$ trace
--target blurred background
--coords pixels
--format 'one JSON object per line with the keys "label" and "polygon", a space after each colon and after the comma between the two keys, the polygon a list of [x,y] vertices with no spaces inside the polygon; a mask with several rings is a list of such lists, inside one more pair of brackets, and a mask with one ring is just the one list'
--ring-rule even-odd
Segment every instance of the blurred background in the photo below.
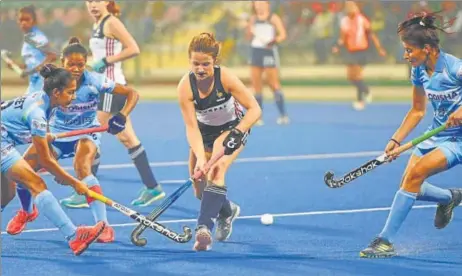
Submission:
{"label": "blurred background", "polygon": [[[175,96],[174,86],[188,68],[187,47],[192,36],[204,31],[212,31],[222,43],[222,63],[234,69],[244,82],[249,83],[250,70],[247,65],[249,54],[249,42],[245,38],[245,29],[251,10],[251,1],[147,1],[116,1],[121,7],[121,18],[140,46],[141,54],[136,58],[123,63],[124,69],[130,83],[141,86],[158,86],[158,89],[149,89],[144,98],[171,98]],[[273,11],[281,16],[287,29],[288,39],[280,45],[281,65],[281,77],[288,99],[348,99],[354,97],[354,90],[347,81],[342,56],[331,54],[332,46],[338,38],[339,22],[343,15],[343,1],[300,1],[280,0],[271,2]],[[373,28],[387,52],[387,57],[380,57],[372,43],[369,50],[368,64],[364,73],[369,84],[375,89],[376,99],[400,99],[409,97],[409,89],[398,92],[383,87],[408,87],[408,65],[402,61],[403,50],[396,34],[397,24],[418,12],[443,10],[442,15],[448,18],[458,16],[450,31],[454,34],[442,35],[442,45],[445,50],[457,56],[462,56],[462,37],[459,32],[462,27],[462,3],[454,1],[358,1],[364,14],[370,19]],[[11,51],[16,60],[20,60],[20,49],[23,37],[16,23],[17,10],[25,5],[33,4],[37,7],[39,28],[45,32],[55,49],[61,49],[70,36],[77,36],[87,45],[91,32],[92,21],[83,2],[77,1],[8,1],[1,4],[0,47]],[[6,98],[21,92],[27,83],[2,65],[2,95]],[[341,93],[336,89],[323,89],[327,86],[344,87]]]}

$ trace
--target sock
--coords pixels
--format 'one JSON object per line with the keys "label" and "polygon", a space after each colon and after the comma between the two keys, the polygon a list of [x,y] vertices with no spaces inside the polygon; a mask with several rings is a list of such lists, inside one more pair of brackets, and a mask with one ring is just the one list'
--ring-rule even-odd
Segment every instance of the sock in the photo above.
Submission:
{"label": "sock", "polygon": [[260,91],[259,93],[256,93],[255,96],[256,100],[258,103],[261,109],[262,107],[263,109],[263,95]]}
{"label": "sock", "polygon": [[31,193],[29,191],[23,184],[17,183],[17,187],[16,189],[18,197],[19,197],[22,208],[24,210],[29,213],[32,213],[33,209],[33,202]]}
{"label": "sock", "polygon": [[368,95],[370,91],[369,92],[369,88],[364,81],[365,80],[360,80],[358,81],[357,82],[357,86],[362,93],[364,95]]}
{"label": "sock", "polygon": [[[95,220],[95,222],[103,221],[107,223],[108,223],[107,216],[106,207],[104,203],[93,199],[88,197],[87,196],[87,201],[90,207]],[[82,182],[86,183],[90,190],[91,190],[97,193],[102,194],[102,192],[101,188],[97,179],[94,175],[89,175],[82,180]]]}
{"label": "sock", "polygon": [[443,204],[447,204],[451,201],[452,197],[452,196],[451,192],[447,189],[443,189],[430,184],[431,183],[425,182],[424,182],[421,187],[420,193],[417,196],[417,200],[422,201],[426,201],[435,202]]}
{"label": "sock", "polygon": [[223,203],[222,207],[219,212],[219,217],[226,218],[231,216],[232,214],[231,201],[226,198],[224,202]]}
{"label": "sock", "polygon": [[285,104],[284,100],[284,96],[281,90],[277,90],[274,92],[274,96],[276,104],[281,116],[285,116],[286,114]]}
{"label": "sock", "polygon": [[75,235],[76,227],[62,209],[57,200],[50,191],[44,190],[35,197],[35,203],[39,211],[45,215],[60,231],[65,237],[68,241],[72,239]]}
{"label": "sock", "polygon": [[100,162],[100,154],[99,150],[96,154],[92,164],[91,170],[93,175],[95,175],[96,177],[99,168]]}
{"label": "sock", "polygon": [[353,80],[350,82],[356,87],[357,91],[357,100],[360,101],[364,101],[364,94],[362,90],[362,88],[360,82],[361,81]]}
{"label": "sock", "polygon": [[391,242],[394,237],[407,216],[411,209],[414,204],[417,195],[415,193],[411,193],[404,190],[400,189],[396,194],[388,217],[385,225],[382,231],[378,236],[386,239]]}
{"label": "sock", "polygon": [[155,188],[159,185],[158,184],[156,180],[150,167],[146,152],[142,144],[139,144],[139,145],[132,148],[128,150],[129,153],[141,177],[142,181],[147,188],[151,189]]}
{"label": "sock", "polygon": [[217,218],[218,214],[220,211],[226,199],[226,194],[227,192],[226,187],[220,187],[213,184],[209,182],[209,185],[205,188],[202,196],[200,212],[197,222],[198,225],[206,225],[212,231],[214,224],[213,219]]}

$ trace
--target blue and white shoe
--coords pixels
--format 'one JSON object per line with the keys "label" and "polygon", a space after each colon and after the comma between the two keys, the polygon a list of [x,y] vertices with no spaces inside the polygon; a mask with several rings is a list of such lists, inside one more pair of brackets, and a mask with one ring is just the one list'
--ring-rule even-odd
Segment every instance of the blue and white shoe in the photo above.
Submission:
{"label": "blue and white shoe", "polygon": [[141,190],[139,197],[132,201],[131,204],[134,206],[144,207],[148,206],[156,201],[161,199],[165,197],[165,191],[164,193],[162,189],[159,184],[157,187],[152,189],[147,189],[149,188],[145,187]]}

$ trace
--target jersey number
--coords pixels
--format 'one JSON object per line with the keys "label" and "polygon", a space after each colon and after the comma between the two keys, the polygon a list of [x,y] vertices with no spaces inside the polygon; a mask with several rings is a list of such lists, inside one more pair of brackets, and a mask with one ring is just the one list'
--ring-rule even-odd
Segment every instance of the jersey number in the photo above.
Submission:
{"label": "jersey number", "polygon": [[13,105],[15,109],[22,109],[26,98],[27,97],[24,96],[17,98],[13,100],[7,101],[1,103],[1,109],[2,111]]}

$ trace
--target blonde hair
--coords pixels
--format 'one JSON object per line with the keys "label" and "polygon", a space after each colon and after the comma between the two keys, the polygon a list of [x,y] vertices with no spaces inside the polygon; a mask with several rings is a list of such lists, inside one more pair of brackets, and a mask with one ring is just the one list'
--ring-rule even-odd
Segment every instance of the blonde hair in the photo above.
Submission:
{"label": "blonde hair", "polygon": [[221,47],[220,42],[217,41],[212,33],[209,33],[205,32],[193,37],[189,45],[188,50],[189,57],[190,57],[192,52],[199,52],[211,55],[215,60],[217,60],[219,56]]}

